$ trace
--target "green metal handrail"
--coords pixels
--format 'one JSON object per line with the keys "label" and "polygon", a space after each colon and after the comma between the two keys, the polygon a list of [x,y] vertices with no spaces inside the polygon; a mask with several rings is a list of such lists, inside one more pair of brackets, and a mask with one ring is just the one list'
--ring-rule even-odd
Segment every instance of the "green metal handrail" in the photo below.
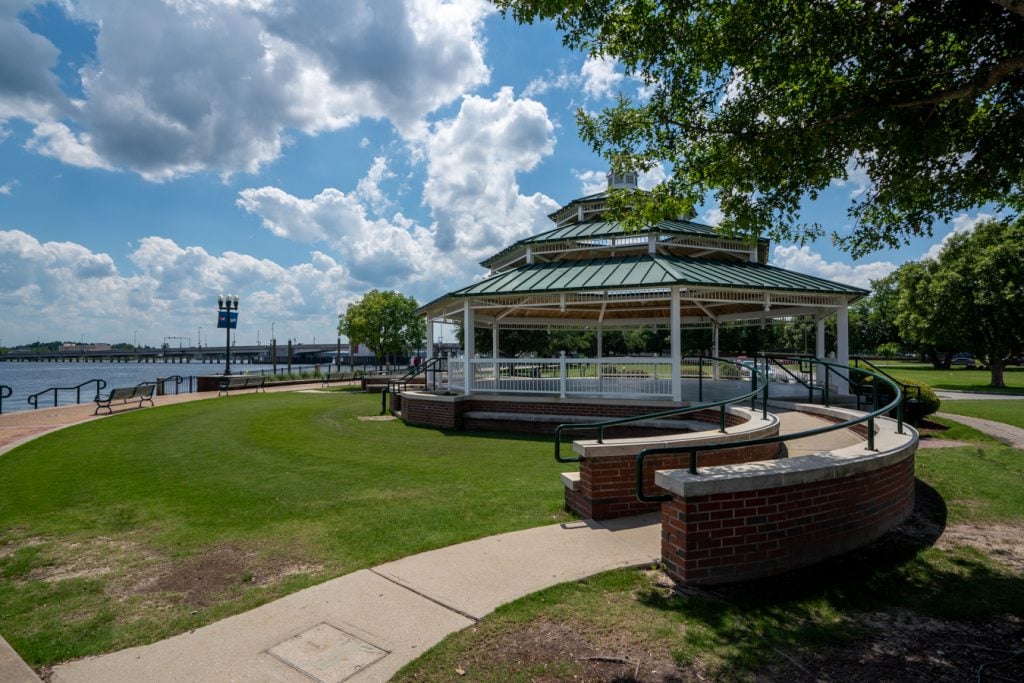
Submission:
{"label": "green metal handrail", "polygon": [[922,394],[921,387],[916,385],[904,383],[894,377],[872,363],[867,359],[859,356],[855,356],[849,359],[855,363],[854,367],[858,370],[861,370],[858,364],[863,363],[869,367],[876,373],[890,380],[899,386],[904,392],[904,399],[905,401],[910,399],[908,390],[913,390],[918,401],[922,400]]}
{"label": "green metal handrail", "polygon": [[436,381],[436,372],[443,371],[442,365],[444,365],[447,359],[443,357],[432,357],[407,372],[400,378],[389,380],[386,387],[382,391],[382,396],[381,415],[385,415],[387,411],[388,396],[403,392],[412,380],[421,374],[425,374],[429,371],[435,372],[435,383]]}
{"label": "green metal handrail", "polygon": [[102,379],[91,379],[76,386],[68,387],[50,387],[27,397],[26,401],[36,409],[38,409],[38,399],[39,397],[52,391],[54,396],[53,406],[57,408],[58,402],[58,396],[60,391],[70,391],[74,390],[76,393],[76,403],[81,404],[81,389],[89,384],[96,383],[96,390],[94,395],[98,395],[100,391],[106,387],[106,381]]}
{"label": "green metal handrail", "polygon": [[752,390],[744,394],[726,399],[641,415],[587,423],[572,423],[560,424],[555,429],[554,454],[556,462],[563,463],[581,462],[582,457],[563,458],[560,453],[561,435],[563,431],[589,430],[598,429],[597,443],[603,443],[604,429],[629,423],[678,416],[697,411],[718,407],[720,411],[719,418],[719,431],[724,434],[726,430],[725,419],[726,405],[751,399],[752,403],[756,400],[758,393],[764,393],[764,417],[767,418],[768,382],[765,374],[763,387],[758,387],[758,376],[763,374],[756,366],[752,369],[736,360],[700,356],[700,373],[703,374],[703,360],[710,360],[714,362],[732,363],[739,368],[751,370]]}
{"label": "green metal handrail", "polygon": [[4,385],[0,385],[0,414],[2,414],[3,399],[8,398],[13,394],[13,390],[10,386]]}
{"label": "green metal handrail", "polygon": [[[671,494],[657,495],[646,495],[643,490],[643,475],[645,459],[650,456],[674,454],[689,451],[689,473],[698,475],[697,464],[698,454],[702,451],[721,450],[739,446],[748,447],[777,443],[823,434],[867,422],[867,449],[874,451],[874,418],[895,409],[897,413],[897,433],[904,434],[902,393],[899,386],[888,378],[864,370],[860,370],[889,385],[895,392],[895,398],[886,406],[878,407],[878,385],[873,381],[873,410],[861,416],[827,426],[790,434],[740,441],[679,447],[663,447],[643,449],[638,453],[636,463],[636,494],[639,501],[651,503],[664,502],[672,499]],[[817,358],[816,363],[826,369],[826,385],[829,370],[839,374],[839,368],[850,370],[849,366],[832,363]]]}

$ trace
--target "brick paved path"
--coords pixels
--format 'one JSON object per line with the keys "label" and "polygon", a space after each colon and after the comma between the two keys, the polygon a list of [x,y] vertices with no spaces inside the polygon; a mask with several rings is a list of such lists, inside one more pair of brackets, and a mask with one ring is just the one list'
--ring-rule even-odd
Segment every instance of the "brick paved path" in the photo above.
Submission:
{"label": "brick paved path", "polygon": [[1024,430],[1001,422],[940,412],[934,414],[942,418],[956,421],[978,430],[1007,445],[1017,448],[1024,449]]}

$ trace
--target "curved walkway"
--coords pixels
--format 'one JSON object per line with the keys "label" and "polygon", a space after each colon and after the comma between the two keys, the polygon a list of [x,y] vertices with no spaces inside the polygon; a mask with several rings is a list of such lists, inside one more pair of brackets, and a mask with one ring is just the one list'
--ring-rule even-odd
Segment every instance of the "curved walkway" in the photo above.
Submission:
{"label": "curved walkway", "polygon": [[1007,445],[1015,448],[1024,449],[1024,430],[1015,426],[992,420],[970,417],[951,413],[937,412],[935,416],[958,422],[978,430]]}

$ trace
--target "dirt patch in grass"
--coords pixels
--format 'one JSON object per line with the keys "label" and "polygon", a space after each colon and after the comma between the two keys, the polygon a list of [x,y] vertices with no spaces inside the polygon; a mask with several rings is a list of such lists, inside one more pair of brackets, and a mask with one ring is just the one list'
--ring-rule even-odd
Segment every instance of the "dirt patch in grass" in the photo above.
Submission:
{"label": "dirt patch in grass", "polygon": [[40,551],[39,563],[20,579],[24,581],[40,581],[51,583],[74,579],[103,577],[112,574],[121,574],[152,563],[158,559],[157,554],[132,538],[120,538],[100,537],[83,540],[58,542],[51,539],[35,537],[23,539],[11,545],[10,554],[25,547],[38,547]]}
{"label": "dirt patch in grass", "polygon": [[[591,625],[574,624],[543,618],[525,624],[522,628],[498,633],[480,643],[463,657],[445,680],[455,680],[463,676],[468,680],[493,680],[504,677],[509,671],[527,674],[528,680],[540,683],[554,683],[567,680],[580,681],[628,681],[659,682],[701,680],[701,673],[696,666],[687,670],[679,669],[668,651],[655,643],[642,643],[630,629],[606,629]],[[431,672],[426,676],[432,679],[438,672]]]}
{"label": "dirt patch in grass", "polygon": [[857,618],[870,635],[846,646],[797,653],[792,662],[760,672],[759,677],[766,680],[807,679],[838,681],[905,681],[922,682],[974,680],[980,667],[986,666],[981,680],[1024,680],[1024,656],[1012,661],[1005,661],[1021,650],[1024,625],[1018,617],[1004,616],[980,624],[934,619],[906,610],[862,614]]}
{"label": "dirt patch in grass", "polygon": [[1015,571],[1024,573],[1024,523],[997,523],[993,524],[960,524],[947,526],[935,547],[945,549],[960,545],[969,546],[980,550],[991,557],[1012,567]]}
{"label": "dirt patch in grass", "polygon": [[313,574],[321,572],[324,568],[319,565],[297,562],[290,558],[270,557],[258,551],[235,544],[221,544],[208,548],[199,554],[174,562],[166,563],[155,569],[155,573],[137,585],[134,592],[171,594],[177,600],[189,605],[205,607],[233,597],[246,585],[268,585],[276,583],[288,576],[302,573]]}

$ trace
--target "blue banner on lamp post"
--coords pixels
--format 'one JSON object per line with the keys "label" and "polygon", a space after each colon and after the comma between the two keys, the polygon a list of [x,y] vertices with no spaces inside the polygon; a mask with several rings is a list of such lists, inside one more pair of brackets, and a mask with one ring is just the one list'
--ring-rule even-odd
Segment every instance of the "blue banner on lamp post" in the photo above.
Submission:
{"label": "blue banner on lamp post", "polygon": [[217,328],[223,328],[236,329],[237,327],[238,311],[221,311],[218,313]]}

